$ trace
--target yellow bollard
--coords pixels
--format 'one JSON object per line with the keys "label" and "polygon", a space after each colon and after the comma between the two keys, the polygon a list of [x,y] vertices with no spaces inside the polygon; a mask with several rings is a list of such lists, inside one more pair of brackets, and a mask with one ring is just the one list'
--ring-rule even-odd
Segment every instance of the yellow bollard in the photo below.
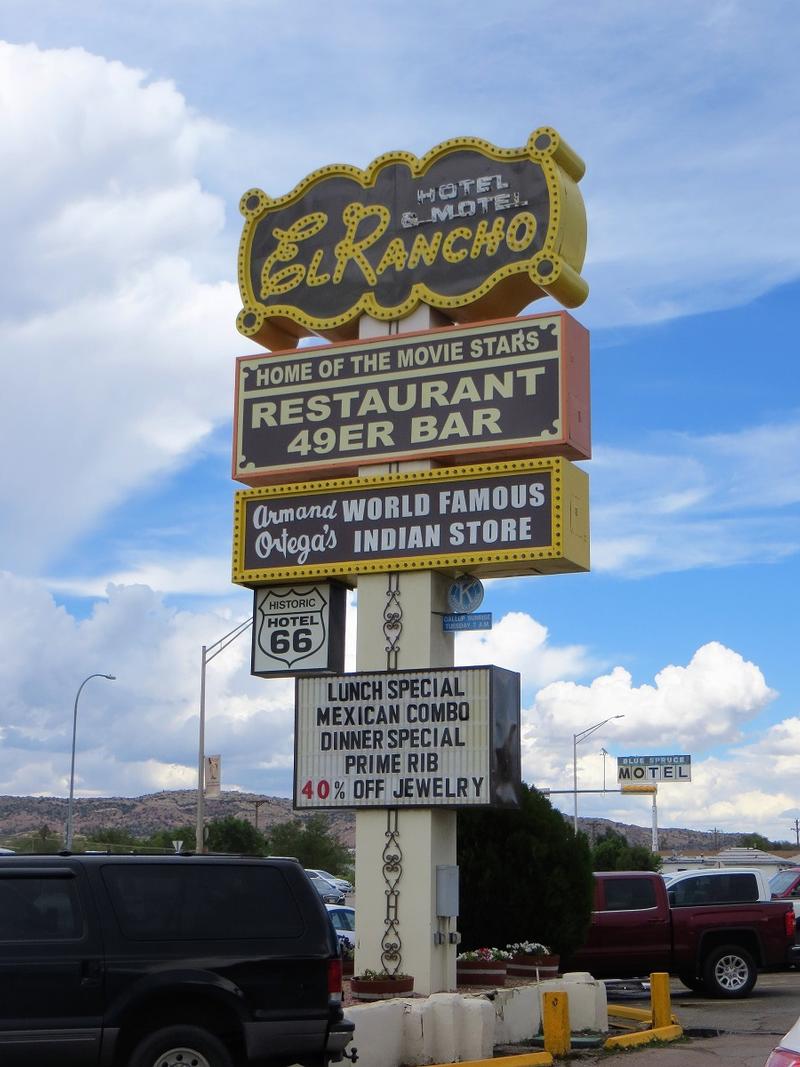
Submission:
{"label": "yellow bollard", "polygon": [[650,975],[651,991],[652,1029],[670,1026],[673,1022],[671,1010],[670,987],[669,973],[655,972]]}
{"label": "yellow bollard", "polygon": [[566,1056],[571,1050],[571,1039],[569,1013],[568,994],[563,991],[554,991],[543,994],[542,999],[542,1013],[545,1050],[553,1056]]}

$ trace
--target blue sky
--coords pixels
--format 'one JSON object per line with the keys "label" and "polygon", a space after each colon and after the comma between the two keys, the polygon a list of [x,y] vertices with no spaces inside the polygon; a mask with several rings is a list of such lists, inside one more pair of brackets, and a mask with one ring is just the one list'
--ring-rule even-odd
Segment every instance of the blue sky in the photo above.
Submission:
{"label": "blue sky", "polygon": [[[539,125],[553,125],[586,161],[589,300],[573,314],[592,331],[592,572],[587,575],[492,581],[486,595],[496,629],[458,639],[458,661],[495,663],[522,671],[524,777],[541,787],[570,788],[573,734],[612,714],[625,714],[579,747],[581,786],[602,785],[604,747],[612,754],[691,752],[693,783],[661,788],[660,824],[742,830],[790,840],[800,809],[800,694],[796,597],[800,556],[800,386],[795,334],[800,280],[800,211],[797,200],[800,19],[794,2],[539,3],[346,4],[257,0],[1,1],[0,17],[0,147],[6,162],[0,206],[5,253],[0,264],[0,431],[4,461],[0,473],[0,793],[66,795],[73,696],[82,679],[97,670],[117,674],[117,682],[93,681],[80,699],[78,795],[127,795],[195,785],[200,651],[250,612],[250,594],[230,585],[230,448],[234,358],[257,349],[235,332],[239,196],[253,185],[279,196],[315,168],[337,161],[362,166],[389,149],[422,153],[446,138],[467,134],[515,148]],[[247,642],[241,640],[209,667],[207,750],[223,753],[223,786],[286,795],[292,791],[292,684],[250,678]],[[650,801],[586,795],[580,811],[648,825]]]}

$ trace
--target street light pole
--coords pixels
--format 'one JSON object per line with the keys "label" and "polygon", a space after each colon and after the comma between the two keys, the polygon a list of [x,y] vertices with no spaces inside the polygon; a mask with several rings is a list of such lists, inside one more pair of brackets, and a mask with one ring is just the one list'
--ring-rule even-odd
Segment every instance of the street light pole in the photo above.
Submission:
{"label": "street light pole", "polygon": [[578,831],[578,800],[577,777],[577,745],[590,736],[607,723],[615,719],[623,718],[624,714],[619,714],[607,718],[588,728],[573,735],[573,784],[574,806],[573,826],[575,835]]}
{"label": "street light pole", "polygon": [[76,741],[78,702],[82,691],[87,682],[93,678],[100,677],[110,680],[116,680],[114,675],[100,673],[95,673],[86,677],[80,685],[77,691],[74,704],[71,755],[71,765],[68,807],[65,836],[65,849],[71,852],[73,843],[73,814]]}
{"label": "street light pole", "polygon": [[249,617],[241,622],[232,630],[209,646],[202,645],[201,662],[199,720],[198,788],[196,819],[196,851],[200,853],[204,852],[204,798],[205,776],[205,715],[206,665],[253,624],[253,618]]}

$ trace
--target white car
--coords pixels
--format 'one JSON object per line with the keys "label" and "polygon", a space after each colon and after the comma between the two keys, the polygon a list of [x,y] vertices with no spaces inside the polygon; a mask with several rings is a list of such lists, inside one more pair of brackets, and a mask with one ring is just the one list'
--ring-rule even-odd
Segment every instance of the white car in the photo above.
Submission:
{"label": "white car", "polygon": [[763,871],[758,868],[714,868],[673,872],[662,875],[666,884],[672,907],[767,901],[771,899],[771,891]]}
{"label": "white car", "polygon": [[313,873],[334,885],[343,893],[352,893],[353,887],[351,883],[346,880],[339,877],[335,876],[324,870],[318,869],[308,869],[309,873]]}
{"label": "white car", "polygon": [[776,1048],[772,1051],[766,1062],[765,1067],[800,1067],[800,1018],[787,1033]]}
{"label": "white car", "polygon": [[336,905],[325,905],[339,940],[347,943],[351,948],[355,948],[356,937],[355,932],[355,909],[346,906]]}

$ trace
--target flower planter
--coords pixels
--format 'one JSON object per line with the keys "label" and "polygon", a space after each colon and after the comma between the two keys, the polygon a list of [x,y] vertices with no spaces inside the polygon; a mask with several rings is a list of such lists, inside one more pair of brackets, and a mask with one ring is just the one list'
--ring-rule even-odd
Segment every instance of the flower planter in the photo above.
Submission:
{"label": "flower planter", "polygon": [[365,1001],[373,1001],[384,1000],[413,994],[414,978],[408,977],[373,979],[368,979],[353,977],[350,981],[350,990],[354,1000]]}
{"label": "flower planter", "polygon": [[506,978],[508,960],[475,960],[473,961],[457,961],[457,984],[462,985],[504,986]]}
{"label": "flower planter", "polygon": [[558,977],[559,955],[519,955],[508,961],[508,976],[532,978],[542,980]]}

